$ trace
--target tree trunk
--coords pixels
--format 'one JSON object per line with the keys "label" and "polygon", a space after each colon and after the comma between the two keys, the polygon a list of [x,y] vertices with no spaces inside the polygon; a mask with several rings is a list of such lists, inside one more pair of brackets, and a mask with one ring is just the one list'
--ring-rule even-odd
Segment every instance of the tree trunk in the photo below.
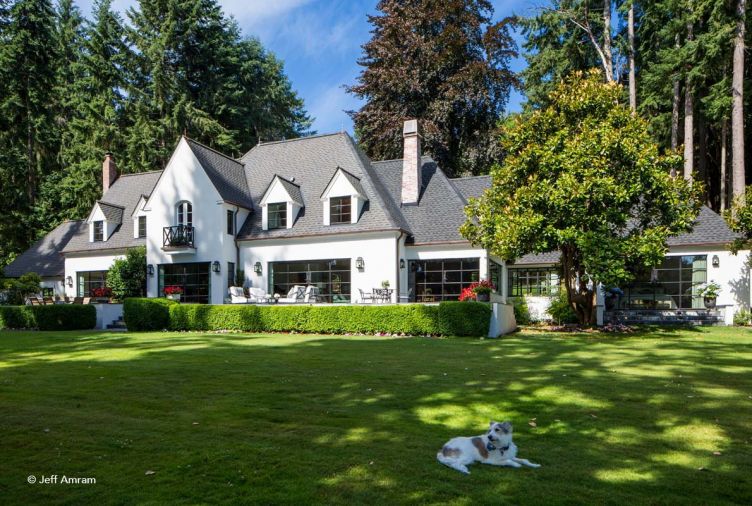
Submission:
{"label": "tree trunk", "polygon": [[746,181],[744,143],[743,87],[744,73],[745,30],[745,22],[746,0],[737,0],[736,10],[737,20],[736,34],[734,41],[732,85],[732,161],[733,183],[733,196],[741,202],[745,201],[744,197]]}
{"label": "tree trunk", "polygon": [[705,119],[702,113],[699,111],[696,119],[697,129],[697,148],[695,151],[697,164],[696,164],[698,180],[703,184],[703,195],[706,205],[711,206],[710,197],[712,192],[711,179],[709,173],[707,159],[707,128]]}
{"label": "tree trunk", "polygon": [[720,170],[720,211],[724,211],[727,207],[727,148],[728,126],[728,122],[724,119],[722,124],[721,137]]}
{"label": "tree trunk", "polygon": [[629,56],[629,92],[630,108],[635,114],[637,106],[635,62],[635,43],[634,20],[634,0],[631,0],[628,15],[628,34]]}
{"label": "tree trunk", "polygon": [[[684,169],[683,174],[685,179],[692,180],[694,169],[694,128],[693,105],[693,93],[689,73],[687,73],[685,87],[685,91],[684,112],[685,116],[684,121]],[[688,34],[687,41],[693,40],[693,28],[691,23],[687,25]]]}
{"label": "tree trunk", "polygon": [[611,0],[604,0],[604,8],[603,17],[604,23],[603,34],[603,63],[607,81],[610,82],[614,81],[612,49],[611,24]]}
{"label": "tree trunk", "polygon": [[[679,78],[675,77],[673,84],[673,108],[672,113],[671,136],[671,147],[674,151],[678,149],[679,127],[681,92],[681,86]],[[680,44],[680,39],[678,33],[676,36],[676,47],[678,48]]]}

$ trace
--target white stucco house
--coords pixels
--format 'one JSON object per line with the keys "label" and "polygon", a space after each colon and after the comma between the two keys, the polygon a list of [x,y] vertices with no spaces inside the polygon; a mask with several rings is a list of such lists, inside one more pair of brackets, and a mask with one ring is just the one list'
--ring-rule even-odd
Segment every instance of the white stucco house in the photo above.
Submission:
{"label": "white stucco house", "polygon": [[[449,179],[430,157],[422,156],[417,121],[405,122],[403,159],[372,162],[346,132],[259,144],[237,160],[183,136],[164,170],[118,176],[113,156],[108,153],[103,164],[103,194],[85,220],[64,223],[5,268],[6,277],[34,270],[43,276],[47,288],[57,294],[85,296],[105,282],[107,268],[130,247],[145,245],[147,253],[147,296],[162,297],[166,286],[182,286],[184,302],[219,304],[227,302],[228,287],[239,284],[285,295],[293,285],[316,286],[323,303],[360,303],[363,295],[387,282],[392,289],[391,302],[410,301],[427,303],[458,299],[461,290],[475,280],[491,279],[498,288],[497,298],[526,296],[531,307],[544,313],[548,297],[558,289],[555,254],[525,257],[509,265],[480,248],[473,247],[458,233],[468,198],[479,196],[490,186],[490,176]],[[683,311],[703,312],[696,288],[701,282],[714,280],[722,284],[720,319],[730,322],[737,308],[750,306],[750,284],[745,251],[734,257],[725,249],[734,236],[720,217],[704,207],[693,232],[671,240],[671,252],[651,283],[628,287],[610,317],[624,317],[614,311],[663,311],[663,317]]]}

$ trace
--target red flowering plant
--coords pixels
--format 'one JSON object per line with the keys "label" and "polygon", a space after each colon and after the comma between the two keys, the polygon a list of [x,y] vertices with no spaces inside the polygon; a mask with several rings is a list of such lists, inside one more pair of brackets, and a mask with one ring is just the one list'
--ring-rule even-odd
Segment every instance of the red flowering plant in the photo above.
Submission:
{"label": "red flowering plant", "polygon": [[170,285],[172,286],[166,286],[164,289],[164,293],[167,295],[178,295],[183,294],[183,288],[180,286],[174,285]]}
{"label": "red flowering plant", "polygon": [[91,289],[91,296],[99,298],[109,298],[112,294],[112,292],[111,288],[107,287],[99,287]]}
{"label": "red flowering plant", "polygon": [[475,282],[471,284],[466,288],[462,289],[459,301],[476,300],[479,294],[486,295],[490,294],[495,288],[492,282],[488,280],[482,280],[479,282]]}

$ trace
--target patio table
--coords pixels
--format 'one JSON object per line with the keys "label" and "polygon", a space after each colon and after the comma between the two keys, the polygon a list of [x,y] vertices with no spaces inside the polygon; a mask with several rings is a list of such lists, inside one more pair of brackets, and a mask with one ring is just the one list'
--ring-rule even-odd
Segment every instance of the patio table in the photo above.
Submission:
{"label": "patio table", "polygon": [[373,300],[377,302],[383,303],[387,303],[391,301],[392,294],[394,291],[394,289],[386,288],[373,288]]}

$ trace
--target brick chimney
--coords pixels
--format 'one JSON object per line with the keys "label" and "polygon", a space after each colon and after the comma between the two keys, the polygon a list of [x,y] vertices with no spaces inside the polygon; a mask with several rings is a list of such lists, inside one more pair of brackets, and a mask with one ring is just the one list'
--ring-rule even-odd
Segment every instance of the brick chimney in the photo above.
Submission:
{"label": "brick chimney", "polygon": [[103,195],[109,189],[118,177],[117,168],[113,156],[114,155],[110,152],[105,153],[105,158],[103,162],[102,169]]}
{"label": "brick chimney", "polygon": [[418,131],[418,121],[414,119],[404,121],[403,132],[403,159],[402,180],[401,201],[403,205],[417,205],[419,201],[420,193],[422,185],[421,162],[421,154],[420,139]]}

